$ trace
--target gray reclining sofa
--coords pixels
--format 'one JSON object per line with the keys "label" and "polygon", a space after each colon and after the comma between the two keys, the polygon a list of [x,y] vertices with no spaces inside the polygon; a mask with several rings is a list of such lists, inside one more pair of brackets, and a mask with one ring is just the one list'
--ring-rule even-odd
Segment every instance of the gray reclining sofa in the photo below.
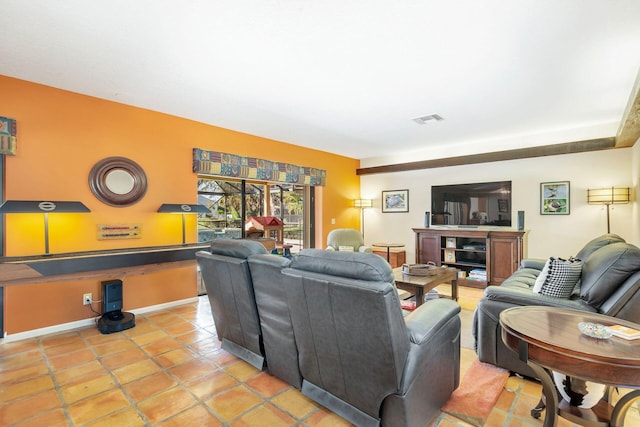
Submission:
{"label": "gray reclining sofa", "polygon": [[[403,316],[390,265],[379,256],[371,254],[305,249],[290,260],[281,257],[232,248],[233,244],[244,247],[254,242],[239,241],[214,249],[216,253],[226,252],[242,264],[248,262],[251,280],[239,280],[243,308],[250,306],[246,300],[252,299],[259,320],[257,333],[251,325],[249,336],[260,345],[259,349],[252,347],[251,353],[263,354],[268,372],[301,389],[302,393],[358,426],[424,426],[439,414],[439,410],[460,383],[460,307],[456,302],[445,299],[429,301],[407,316]],[[242,326],[230,327],[228,322],[241,322],[234,310],[219,306],[227,304],[214,301],[221,295],[215,292],[210,293],[214,318],[221,316],[215,313],[216,309],[222,310],[226,329],[240,330]],[[209,277],[208,283],[226,285],[227,280]],[[253,319],[252,310],[244,310],[240,317],[245,315]],[[244,292],[250,282],[252,292]]]}
{"label": "gray reclining sofa", "polygon": [[614,234],[606,234],[591,240],[574,257],[582,261],[581,276],[573,292],[568,298],[554,297],[532,292],[533,287],[544,266],[546,259],[524,259],[519,269],[499,286],[491,286],[487,288],[475,311],[472,331],[475,338],[475,347],[480,361],[492,364],[529,377],[535,377],[534,373],[524,362],[520,361],[517,354],[506,347],[501,338],[502,329],[499,324],[499,316],[502,311],[511,307],[535,305],[569,308],[599,313],[640,323],[640,249]]}
{"label": "gray reclining sofa", "polygon": [[217,239],[212,242],[210,251],[197,251],[196,258],[207,293],[211,307],[218,338],[222,343],[223,349],[249,363],[259,369],[263,369],[265,361],[261,329],[254,294],[252,279],[247,258],[252,255],[259,254],[267,254],[264,246],[256,241],[228,239]]}
{"label": "gray reclining sofa", "polygon": [[305,249],[294,257],[289,268],[283,270],[291,323],[293,327],[304,394],[359,426],[423,426],[439,414],[439,410],[459,384],[460,346],[460,307],[456,302],[446,299],[433,300],[424,304],[408,316],[403,316],[390,265],[378,255]]}

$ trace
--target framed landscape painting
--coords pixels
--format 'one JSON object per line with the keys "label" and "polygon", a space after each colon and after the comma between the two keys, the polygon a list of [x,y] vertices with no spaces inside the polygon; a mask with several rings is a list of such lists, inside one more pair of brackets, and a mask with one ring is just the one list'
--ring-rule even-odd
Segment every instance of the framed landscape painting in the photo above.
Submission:
{"label": "framed landscape painting", "polygon": [[382,191],[382,212],[409,212],[409,200],[408,198],[409,190],[395,190],[391,191]]}
{"label": "framed landscape painting", "polygon": [[540,213],[543,215],[566,215],[570,214],[570,181],[559,181],[557,182],[549,182],[541,183],[540,194]]}

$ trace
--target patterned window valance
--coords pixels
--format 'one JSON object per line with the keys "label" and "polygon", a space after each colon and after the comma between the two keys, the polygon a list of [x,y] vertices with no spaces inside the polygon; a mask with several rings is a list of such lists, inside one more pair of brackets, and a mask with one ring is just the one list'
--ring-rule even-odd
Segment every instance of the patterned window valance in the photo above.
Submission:
{"label": "patterned window valance", "polygon": [[193,148],[193,172],[200,174],[275,182],[320,186],[326,186],[326,170],[289,164],[213,151],[209,151]]}

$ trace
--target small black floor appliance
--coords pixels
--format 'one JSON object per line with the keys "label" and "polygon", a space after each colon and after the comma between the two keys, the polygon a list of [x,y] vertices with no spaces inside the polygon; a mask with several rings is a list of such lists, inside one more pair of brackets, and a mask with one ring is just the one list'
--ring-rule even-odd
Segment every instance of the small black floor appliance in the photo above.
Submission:
{"label": "small black floor appliance", "polygon": [[129,329],[135,326],[135,314],[122,311],[123,301],[123,284],[121,280],[110,280],[101,282],[102,288],[102,315],[97,322],[98,329],[104,334],[108,334]]}

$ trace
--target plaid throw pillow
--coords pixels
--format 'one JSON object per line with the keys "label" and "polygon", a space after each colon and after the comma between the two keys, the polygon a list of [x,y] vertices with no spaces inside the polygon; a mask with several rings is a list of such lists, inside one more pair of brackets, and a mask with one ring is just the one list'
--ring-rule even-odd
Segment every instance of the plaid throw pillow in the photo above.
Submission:
{"label": "plaid throw pillow", "polygon": [[560,258],[551,257],[548,261],[548,272],[541,285],[539,290],[534,288],[534,292],[553,297],[562,298],[569,298],[573,292],[576,285],[580,278],[582,269],[582,261],[573,257],[567,260]]}

